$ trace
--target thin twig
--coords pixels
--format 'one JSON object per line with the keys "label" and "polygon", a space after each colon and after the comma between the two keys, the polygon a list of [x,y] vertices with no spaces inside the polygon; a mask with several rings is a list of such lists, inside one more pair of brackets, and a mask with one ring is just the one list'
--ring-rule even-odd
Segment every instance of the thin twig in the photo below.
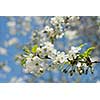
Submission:
{"label": "thin twig", "polygon": [[[93,63],[100,63],[100,61],[93,61],[95,62],[90,62]],[[79,61],[79,62],[83,63],[87,63],[84,61]]]}

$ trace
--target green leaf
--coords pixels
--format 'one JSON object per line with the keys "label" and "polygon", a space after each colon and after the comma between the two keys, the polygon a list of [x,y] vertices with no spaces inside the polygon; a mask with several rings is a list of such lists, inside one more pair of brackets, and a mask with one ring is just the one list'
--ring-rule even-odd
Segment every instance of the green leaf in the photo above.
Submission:
{"label": "green leaf", "polygon": [[26,59],[22,59],[21,62],[22,67],[26,62]]}
{"label": "green leaf", "polygon": [[83,58],[84,56],[84,52],[83,54],[79,54],[79,59]]}
{"label": "green leaf", "polygon": [[39,45],[34,45],[32,48],[32,53],[36,53],[38,46]]}
{"label": "green leaf", "polygon": [[83,45],[82,43],[79,47],[81,48],[87,44],[85,42]]}
{"label": "green leaf", "polygon": [[29,48],[28,47],[24,47],[23,50],[25,53],[29,54],[30,52]]}
{"label": "green leaf", "polygon": [[87,49],[83,54],[84,57],[86,57],[90,56],[91,52],[95,49],[95,47],[91,47]]}

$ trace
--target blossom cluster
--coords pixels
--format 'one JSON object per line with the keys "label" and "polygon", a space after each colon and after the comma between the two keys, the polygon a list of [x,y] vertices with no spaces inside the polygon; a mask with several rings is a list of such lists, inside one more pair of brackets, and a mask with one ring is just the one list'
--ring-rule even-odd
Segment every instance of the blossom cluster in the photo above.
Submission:
{"label": "blossom cluster", "polygon": [[81,52],[81,50],[84,45],[84,44],[81,45],[77,47],[72,46],[69,50],[64,51],[60,51],[56,49],[54,45],[54,41],[59,38],[61,38],[63,37],[65,32],[67,32],[64,29],[64,25],[66,25],[69,23],[67,22],[72,22],[74,19],[75,18],[79,19],[79,17],[63,16],[57,16],[50,19],[50,25],[45,26],[43,30],[33,32],[33,36],[32,41],[33,43],[30,48],[26,46],[23,50],[24,50],[24,53],[16,57],[17,61],[19,61],[23,67],[25,73],[30,73],[35,75],[36,76],[40,76],[46,72],[48,70],[52,71],[55,70],[59,70],[63,72],[63,73],[67,73],[71,75],[71,77],[74,73],[78,73],[80,75],[84,74],[88,74],[89,69],[92,74],[93,72],[93,63],[97,63],[96,61],[92,61],[91,54],[91,53],[94,48],[95,47],[91,47],[86,50],[87,51]]}

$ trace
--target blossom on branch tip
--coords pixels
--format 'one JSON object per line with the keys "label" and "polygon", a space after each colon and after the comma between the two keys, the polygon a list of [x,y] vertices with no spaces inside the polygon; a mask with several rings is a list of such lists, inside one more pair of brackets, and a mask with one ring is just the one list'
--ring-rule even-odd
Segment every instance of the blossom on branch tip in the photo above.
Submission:
{"label": "blossom on branch tip", "polygon": [[27,73],[31,73],[37,76],[38,76],[44,73],[46,69],[42,61],[42,59],[41,59],[37,56],[36,56],[32,58],[27,58],[27,60],[25,66],[24,72]]}

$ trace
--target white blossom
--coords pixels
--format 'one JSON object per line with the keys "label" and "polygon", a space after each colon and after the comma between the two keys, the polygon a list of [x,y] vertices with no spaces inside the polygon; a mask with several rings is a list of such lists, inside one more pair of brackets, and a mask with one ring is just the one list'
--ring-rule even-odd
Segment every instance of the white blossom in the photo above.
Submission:
{"label": "white blossom", "polygon": [[50,48],[48,49],[53,48],[54,48],[54,46],[50,41],[49,43],[48,41],[44,43],[45,46],[43,47]]}
{"label": "white blossom", "polygon": [[55,33],[54,31],[54,35],[58,40],[58,38],[62,38],[64,35],[63,28],[62,24],[63,26],[64,21],[64,17],[60,16],[58,16],[51,18],[51,22],[50,20],[51,23],[54,27]]}
{"label": "white blossom", "polygon": [[83,65],[79,62],[78,61],[77,67],[81,67]]}
{"label": "white blossom", "polygon": [[44,31],[46,31],[50,33],[51,32],[52,33],[54,31],[53,28],[48,27],[50,26],[45,26]]}
{"label": "white blossom", "polygon": [[59,52],[58,50],[57,55],[54,60],[53,63],[55,64],[59,63],[63,63],[67,61],[67,55],[66,57],[65,52]]}
{"label": "white blossom", "polygon": [[52,59],[54,57],[55,57],[57,51],[54,47],[54,45],[50,42],[44,42],[44,46],[42,48],[38,47],[40,48],[37,48],[37,52],[38,52],[40,56],[44,57],[47,56]]}
{"label": "white blossom", "polygon": [[37,76],[41,75],[42,74],[43,74],[46,69],[46,67],[44,63],[42,62],[42,58],[41,60],[38,56],[33,57],[35,58],[27,58],[26,64],[25,67],[24,72],[29,73],[31,73]]}
{"label": "white blossom", "polygon": [[51,24],[55,25],[60,24],[64,22],[64,20],[62,16],[56,16],[52,18],[51,19]]}
{"label": "white blossom", "polygon": [[77,55],[77,52],[78,54],[81,49],[80,47],[76,47],[72,46],[71,49],[71,51],[70,49],[67,55],[68,59],[71,60],[76,59]]}
{"label": "white blossom", "polygon": [[72,46],[70,52],[78,53],[81,49],[80,47],[76,47]]}
{"label": "white blossom", "polygon": [[64,33],[60,33],[62,34],[57,34],[56,36],[57,40],[58,38],[62,38],[64,35]]}

